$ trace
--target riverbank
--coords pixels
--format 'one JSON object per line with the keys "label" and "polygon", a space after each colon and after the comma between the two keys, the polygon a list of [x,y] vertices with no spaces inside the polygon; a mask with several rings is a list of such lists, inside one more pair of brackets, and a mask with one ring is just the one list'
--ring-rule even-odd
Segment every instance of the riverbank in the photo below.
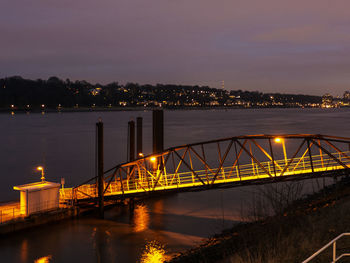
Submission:
{"label": "riverbank", "polygon": [[[244,263],[269,262],[300,262],[304,260],[341,233],[350,231],[350,227],[348,223],[350,220],[350,183],[349,179],[344,179],[337,185],[333,185],[318,193],[309,196],[302,200],[297,201],[286,209],[282,214],[264,219],[256,222],[244,223],[235,226],[218,235],[214,236],[199,246],[180,254],[173,258],[170,262],[219,262],[223,263],[232,262]],[[326,262],[331,260],[330,251],[327,251],[319,257],[320,262]],[[347,246],[349,247],[349,242],[338,245],[339,250]]]}
{"label": "riverbank", "polygon": [[72,207],[68,208],[62,208],[50,211],[40,212],[42,213],[37,213],[27,217],[18,217],[3,223],[0,226],[0,235],[9,234],[36,227],[52,223],[54,223],[69,219],[76,218],[79,213],[79,209]]}
{"label": "riverbank", "polygon": [[[243,106],[212,106],[208,107],[204,106],[198,107],[194,106],[164,107],[142,107],[144,106],[136,107],[120,107],[108,106],[82,107],[72,107],[68,108],[64,107],[58,108],[0,108],[0,113],[46,113],[75,112],[97,112],[130,111],[151,111],[156,109],[173,110],[224,110],[247,109],[294,109],[315,108],[324,109],[320,106],[306,106],[308,105],[300,106],[276,106],[262,106],[264,107],[256,106],[251,106],[247,107]],[[349,106],[342,106],[340,107],[334,107],[329,109],[349,108]]]}

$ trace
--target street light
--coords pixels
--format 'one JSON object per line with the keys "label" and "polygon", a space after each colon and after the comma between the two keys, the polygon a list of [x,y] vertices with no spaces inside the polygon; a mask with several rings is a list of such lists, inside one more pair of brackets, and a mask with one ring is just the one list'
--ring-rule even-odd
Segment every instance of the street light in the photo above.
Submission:
{"label": "street light", "polygon": [[39,171],[41,171],[41,179],[43,183],[45,179],[44,174],[44,168],[42,166],[38,166],[37,169]]}
{"label": "street light", "polygon": [[276,137],[274,141],[277,143],[282,143],[284,157],[286,167],[288,163],[287,159],[287,155],[286,151],[284,138]]}
{"label": "street light", "polygon": [[159,169],[157,162],[157,158],[153,156],[150,158],[150,162],[152,163],[152,167],[154,172],[158,172],[158,167]]}

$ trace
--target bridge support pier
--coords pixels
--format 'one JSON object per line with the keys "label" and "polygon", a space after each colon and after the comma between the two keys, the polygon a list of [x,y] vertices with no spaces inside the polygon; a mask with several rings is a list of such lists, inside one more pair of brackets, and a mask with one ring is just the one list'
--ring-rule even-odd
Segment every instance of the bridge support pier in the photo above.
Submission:
{"label": "bridge support pier", "polygon": [[131,213],[133,213],[135,206],[135,202],[134,198],[130,198],[129,201],[129,209]]}
{"label": "bridge support pier", "polygon": [[164,119],[163,110],[153,110],[153,153],[158,153],[163,151],[164,149]]}
{"label": "bridge support pier", "polygon": [[98,183],[98,202],[99,214],[100,218],[104,218],[104,176],[103,178],[104,172],[103,151],[103,123],[101,120],[96,124],[97,130],[97,163],[98,179],[97,177]]}
{"label": "bridge support pier", "polygon": [[137,135],[136,146],[136,154],[137,154],[136,158],[140,158],[142,154],[143,148],[142,150],[143,142],[143,137],[142,133],[143,133],[142,129],[143,123],[143,118],[141,117],[137,117],[136,124],[136,131]]}
{"label": "bridge support pier", "polygon": [[135,123],[133,120],[128,122],[128,161],[130,162],[135,160]]}

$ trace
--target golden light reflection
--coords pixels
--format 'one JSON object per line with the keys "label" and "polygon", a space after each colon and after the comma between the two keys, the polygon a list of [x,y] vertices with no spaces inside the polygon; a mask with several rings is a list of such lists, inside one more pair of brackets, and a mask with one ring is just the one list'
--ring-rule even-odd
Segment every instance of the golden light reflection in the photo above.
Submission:
{"label": "golden light reflection", "polygon": [[150,243],[146,244],[146,247],[141,257],[140,263],[161,263],[169,259],[165,254],[166,250],[165,252],[164,246],[163,246],[156,241],[151,241]]}
{"label": "golden light reflection", "polygon": [[150,160],[151,162],[155,162],[156,161],[156,157],[151,157]]}
{"label": "golden light reflection", "polygon": [[22,241],[20,253],[21,253],[21,260],[22,262],[26,262],[27,261],[28,253],[28,241],[29,240],[25,239]]}
{"label": "golden light reflection", "polygon": [[149,212],[147,206],[142,204],[143,205],[137,205],[134,210],[133,225],[134,223],[134,232],[141,232],[147,229],[148,229],[149,223],[150,223],[150,219]]}
{"label": "golden light reflection", "polygon": [[49,263],[51,261],[52,257],[52,255],[47,255],[49,256],[42,257],[35,260],[34,263]]}

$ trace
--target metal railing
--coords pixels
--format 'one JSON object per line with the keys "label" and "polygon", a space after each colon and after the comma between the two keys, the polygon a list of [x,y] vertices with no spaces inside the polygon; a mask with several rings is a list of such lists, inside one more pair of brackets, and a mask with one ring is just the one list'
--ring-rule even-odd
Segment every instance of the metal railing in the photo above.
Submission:
{"label": "metal railing", "polygon": [[350,253],[344,253],[338,256],[337,255],[337,241],[343,237],[346,236],[350,236],[350,233],[342,233],[323,247],[308,258],[305,260],[301,262],[303,263],[307,263],[314,259],[324,251],[328,248],[332,246],[332,259],[331,263],[335,263],[336,262],[344,257],[350,256]]}
{"label": "metal railing", "polygon": [[[15,219],[22,218],[26,217],[25,213],[26,207],[22,206],[21,206],[19,202],[15,202],[17,203],[0,204],[0,224],[2,224]],[[61,203],[58,207],[58,201],[52,200],[54,201],[44,201],[34,205],[31,205],[27,207],[29,215],[42,212],[51,210],[56,209],[59,207],[65,207]]]}
{"label": "metal railing", "polygon": [[22,216],[20,210],[20,203],[18,202],[19,203],[14,203],[2,205],[0,205],[0,224],[4,223],[11,220],[15,218],[18,218]]}
{"label": "metal railing", "polygon": [[350,174],[350,138],[346,138],[315,134],[283,134],[281,135],[253,135],[239,136],[185,145],[170,148],[158,153],[148,155],[130,162],[120,164],[104,172],[104,176],[98,180],[96,176],[73,188],[64,189],[60,190],[60,203],[67,203],[74,202],[80,199],[93,199],[97,197],[97,182],[103,182],[102,188],[102,194],[106,196],[117,195],[133,195],[138,193],[186,188],[207,189],[215,185],[220,186],[229,186],[246,184],[249,180],[253,183],[263,179],[265,182],[284,177],[305,179],[317,176],[332,176],[336,177]]}
{"label": "metal railing", "polygon": [[[312,172],[324,172],[344,169],[345,168],[333,159],[323,154],[321,155],[312,155],[312,167],[308,156],[284,160],[277,160],[259,163],[264,167],[266,167],[267,171],[262,169],[258,164],[248,164],[240,165],[239,170],[231,167],[222,167],[218,173],[216,168],[211,171],[207,170],[195,170],[196,177],[192,171],[184,172],[170,173],[158,171],[150,172],[148,171],[136,170],[132,179],[123,178],[123,179],[115,177],[113,181],[104,182],[104,196],[126,194],[188,187],[203,186],[202,182],[209,183],[216,177],[214,184],[231,183],[242,181],[269,178],[271,173],[272,177],[295,176],[306,174],[312,174]],[[95,198],[98,196],[96,183],[91,184],[84,184],[74,188],[66,188],[60,190],[60,198],[61,202],[65,200],[71,200]],[[343,164],[350,168],[350,160],[344,157]],[[285,168],[286,161],[289,163],[287,171]],[[341,158],[340,153],[331,153],[337,155]],[[342,154],[349,154],[350,152],[347,151]],[[146,172],[149,176],[144,176]],[[275,172],[273,167],[275,163]]]}

